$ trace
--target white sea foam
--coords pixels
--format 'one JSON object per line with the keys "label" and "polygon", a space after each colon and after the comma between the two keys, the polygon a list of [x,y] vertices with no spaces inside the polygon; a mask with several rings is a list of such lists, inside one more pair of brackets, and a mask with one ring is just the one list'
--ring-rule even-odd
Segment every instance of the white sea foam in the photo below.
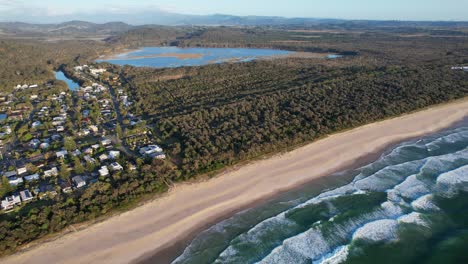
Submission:
{"label": "white sea foam", "polygon": [[424,226],[428,226],[428,223],[422,218],[422,214],[421,214],[417,212],[413,212],[411,213],[400,217],[396,220],[400,223],[410,223],[419,225]]}
{"label": "white sea foam", "polygon": [[353,239],[360,239],[377,242],[378,241],[386,241],[391,240],[396,238],[396,232],[398,224],[397,220],[389,219],[382,219],[384,220],[379,220],[371,222],[358,229],[353,235]]}
{"label": "white sea foam", "polygon": [[386,191],[394,186],[399,183],[409,175],[417,173],[424,162],[424,160],[417,160],[415,161],[407,162],[400,164],[389,166],[381,170],[366,178],[358,180],[354,182],[354,186],[356,189],[374,191]]}
{"label": "white sea foam", "polygon": [[400,215],[403,214],[403,210],[400,206],[393,203],[389,201],[383,202],[381,206],[385,213],[388,217],[395,217]]}
{"label": "white sea foam", "polygon": [[396,194],[405,198],[416,199],[416,198],[429,193],[430,191],[427,187],[424,182],[420,181],[417,177],[417,175],[412,175],[407,178],[401,183],[394,187],[391,191],[391,192],[395,192]]}
{"label": "white sea foam", "polygon": [[440,175],[437,179],[437,185],[441,190],[447,192],[445,193],[451,194],[456,193],[459,189],[467,191],[468,189],[468,165],[467,165],[451,171]]}
{"label": "white sea foam", "polygon": [[433,194],[429,194],[421,197],[411,203],[412,207],[416,210],[431,211],[436,211],[440,209],[432,202],[433,196]]}
{"label": "white sea foam", "polygon": [[335,249],[332,253],[325,256],[320,260],[318,261],[314,261],[313,264],[338,264],[343,262],[347,259],[349,252],[349,247],[347,244],[346,246],[342,246]]}
{"label": "white sea foam", "polygon": [[287,239],[283,241],[282,245],[274,249],[271,253],[258,263],[264,264],[275,263],[299,263],[308,262],[321,256],[332,250],[330,249],[329,243],[325,240],[320,232],[314,229],[311,229],[294,237]]}

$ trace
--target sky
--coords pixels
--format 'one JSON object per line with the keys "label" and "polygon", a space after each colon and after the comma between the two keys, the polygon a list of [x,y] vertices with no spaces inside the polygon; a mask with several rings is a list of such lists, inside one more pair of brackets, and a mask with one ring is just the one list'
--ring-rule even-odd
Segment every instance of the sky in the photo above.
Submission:
{"label": "sky", "polygon": [[0,0],[0,21],[24,21],[42,19],[47,20],[56,17],[62,19],[69,17],[74,19],[85,18],[90,15],[107,14],[117,15],[121,14],[134,15],[151,10],[188,14],[196,14],[200,15],[211,14],[251,15],[266,16],[302,17],[323,18],[358,19],[385,20],[435,20],[468,21],[468,0]]}

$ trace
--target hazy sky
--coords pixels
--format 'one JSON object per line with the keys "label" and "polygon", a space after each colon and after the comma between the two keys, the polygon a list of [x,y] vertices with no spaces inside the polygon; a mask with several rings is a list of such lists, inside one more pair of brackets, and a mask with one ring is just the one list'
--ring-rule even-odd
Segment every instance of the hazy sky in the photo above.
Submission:
{"label": "hazy sky", "polygon": [[32,17],[50,17],[66,15],[75,16],[80,14],[111,13],[137,13],[150,10],[159,10],[188,14],[212,14],[217,13],[239,15],[249,15],[328,18],[392,20],[468,20],[468,0],[0,0],[0,20],[27,20]]}

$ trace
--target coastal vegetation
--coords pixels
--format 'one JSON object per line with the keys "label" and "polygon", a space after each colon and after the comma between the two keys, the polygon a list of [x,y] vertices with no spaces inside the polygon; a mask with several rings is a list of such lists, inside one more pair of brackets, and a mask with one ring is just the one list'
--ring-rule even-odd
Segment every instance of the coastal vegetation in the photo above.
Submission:
{"label": "coastal vegetation", "polygon": [[[59,192],[55,197],[30,203],[18,210],[0,216],[0,254],[7,254],[32,241],[63,230],[73,224],[94,220],[115,210],[129,208],[146,197],[164,192],[175,182],[191,179],[203,173],[210,173],[234,164],[310,142],[326,135],[464,97],[468,94],[468,76],[467,72],[451,70],[452,66],[468,63],[468,43],[465,29],[456,28],[448,30],[409,27],[401,29],[395,27],[369,28],[355,24],[351,29],[336,26],[318,29],[294,26],[234,28],[226,27],[149,27],[125,30],[102,41],[76,40],[46,42],[41,40],[0,40],[0,63],[9,67],[0,67],[0,91],[8,95],[18,84],[54,84],[54,89],[64,87],[64,83],[55,81],[53,70],[60,69],[83,84],[91,85],[90,80],[81,80],[73,74],[73,66],[92,64],[107,69],[107,81],[112,74],[121,84],[121,88],[136,100],[129,108],[118,107],[141,118],[143,122],[132,125],[126,114],[121,124],[116,125],[117,139],[132,143],[138,137],[160,144],[169,153],[166,161],[131,157],[127,159],[138,167],[137,172],[127,169],[72,193]],[[122,67],[105,63],[95,64],[94,59],[109,52],[150,45],[176,45],[182,47],[261,47],[310,52],[338,53],[346,56],[335,60],[290,58],[168,69],[139,68],[127,66]],[[83,166],[80,161],[72,160],[60,164],[62,179],[69,179],[68,162],[77,172],[95,171],[94,165]],[[13,130],[23,144],[32,139],[27,122],[20,122]],[[76,120],[80,120],[82,100],[68,98],[67,104],[79,110],[71,110]],[[98,102],[89,105],[91,122],[104,123],[100,116]],[[71,151],[76,148],[78,138],[66,138],[64,147]],[[2,196],[15,191],[2,179],[0,192]],[[68,128],[81,128],[81,124],[68,122]],[[30,108],[32,103],[25,99],[20,102]],[[19,92],[16,97],[23,98],[30,95]],[[300,222],[300,215],[289,215]],[[99,81],[110,83],[99,76]]]}

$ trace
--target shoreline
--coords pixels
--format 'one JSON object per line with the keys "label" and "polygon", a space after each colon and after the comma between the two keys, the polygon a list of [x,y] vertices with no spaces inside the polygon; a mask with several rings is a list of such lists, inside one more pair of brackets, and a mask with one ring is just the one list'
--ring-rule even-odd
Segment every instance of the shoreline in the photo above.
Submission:
{"label": "shoreline", "polygon": [[[375,162],[383,154],[387,151],[393,149],[402,143],[424,137],[430,136],[468,123],[468,114],[467,117],[450,125],[450,126],[431,132],[421,135],[394,141],[389,143],[374,151],[356,159],[348,164],[345,164],[329,173],[318,177],[314,179],[303,182],[292,188],[282,191],[252,202],[245,206],[219,216],[219,217],[208,222],[204,223],[204,225],[180,238],[171,245],[166,246],[159,249],[155,249],[153,253],[146,254],[129,263],[137,264],[171,263],[184,252],[185,248],[202,232],[214,225],[222,221],[230,218],[239,213],[241,213],[245,210],[260,206],[272,201],[277,197],[283,194],[300,190],[305,185],[317,184],[329,177],[341,177],[336,175],[339,174],[354,170],[366,165]],[[321,189],[320,193],[329,187],[326,186]]]}
{"label": "shoreline", "polygon": [[[198,53],[173,53],[175,52],[157,54],[137,56],[129,56],[129,54],[136,52],[142,51],[143,48],[134,49],[122,48],[102,55],[97,58],[98,61],[125,60],[145,59],[150,58],[176,58],[180,60],[193,59],[197,59],[202,58],[206,55]],[[265,56],[258,56],[253,59],[256,60],[272,60],[279,59],[296,58],[319,59],[327,59],[331,55],[338,55],[330,52],[323,53],[315,52],[297,51],[283,50],[289,52],[288,54]],[[247,57],[234,57],[222,60],[223,63],[234,63],[243,61]],[[181,49],[187,49],[192,47],[181,47],[173,46]],[[214,61],[210,61],[207,65],[215,63]],[[169,46],[161,46],[164,47],[171,47]]]}
{"label": "shoreline", "polygon": [[[191,236],[198,234],[197,230],[204,230],[213,223],[226,218],[227,214],[232,214],[266,201],[277,195],[294,189],[306,182],[310,183],[327,175],[345,170],[347,166],[356,166],[370,161],[391,146],[403,141],[444,130],[463,120],[468,114],[468,100],[464,99],[450,103],[436,106],[414,113],[374,123],[332,135],[287,153],[279,154],[267,159],[256,161],[204,182],[178,184],[164,196],[132,210],[113,217],[104,222],[93,225],[86,229],[58,238],[53,241],[3,259],[4,263],[28,263],[32,261],[36,263],[84,263],[88,262],[117,263],[141,262],[149,257],[154,258],[158,253],[161,258],[166,254],[169,259],[176,246],[181,248]],[[89,253],[85,255],[76,256],[77,251]]]}

